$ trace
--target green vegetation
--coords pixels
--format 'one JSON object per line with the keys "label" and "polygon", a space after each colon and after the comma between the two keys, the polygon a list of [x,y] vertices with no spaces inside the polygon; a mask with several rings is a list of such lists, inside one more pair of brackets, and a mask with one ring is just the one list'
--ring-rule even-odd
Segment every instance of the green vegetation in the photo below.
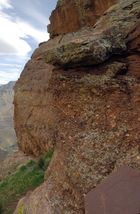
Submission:
{"label": "green vegetation", "polygon": [[0,214],[12,214],[18,201],[27,191],[32,190],[39,186],[44,180],[44,175],[45,171],[48,166],[52,156],[53,152],[51,151],[41,157],[38,161],[32,161],[34,160],[29,161],[26,165],[21,166],[15,173],[10,175],[0,182]]}
{"label": "green vegetation", "polygon": [[56,7],[60,7],[62,5],[63,1],[64,0],[58,0],[57,3]]}
{"label": "green vegetation", "polygon": [[52,149],[51,151],[50,151],[46,154],[45,154],[39,159],[38,163],[38,167],[42,169],[42,170],[46,170],[52,157],[53,153]]}

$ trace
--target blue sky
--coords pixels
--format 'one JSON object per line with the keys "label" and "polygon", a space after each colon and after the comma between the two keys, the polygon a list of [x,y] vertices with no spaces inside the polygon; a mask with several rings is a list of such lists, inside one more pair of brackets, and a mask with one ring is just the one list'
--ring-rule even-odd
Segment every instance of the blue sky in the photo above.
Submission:
{"label": "blue sky", "polygon": [[26,62],[30,57],[33,51],[38,45],[41,42],[45,41],[49,39],[49,35],[47,32],[47,26],[49,22],[49,18],[51,11],[55,8],[57,0],[0,0],[0,84],[5,84],[13,80],[17,80]]}

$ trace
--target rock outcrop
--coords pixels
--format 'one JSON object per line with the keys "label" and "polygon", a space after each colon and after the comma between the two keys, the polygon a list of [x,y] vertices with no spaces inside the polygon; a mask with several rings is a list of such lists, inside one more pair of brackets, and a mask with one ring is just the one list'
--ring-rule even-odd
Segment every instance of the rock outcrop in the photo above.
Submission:
{"label": "rock outcrop", "polygon": [[[15,214],[22,206],[27,214],[32,214],[49,213],[54,214],[58,213],[71,214],[84,213],[84,195],[99,183],[115,169],[123,165],[127,165],[135,168],[140,169],[140,95],[140,5],[140,0],[119,0],[104,13],[94,26],[87,26],[88,21],[83,24],[85,27],[78,25],[78,27],[64,30],[62,26],[62,32],[57,31],[54,24],[53,36],[57,36],[46,43],[42,43],[33,55],[31,60],[27,63],[23,72],[15,87],[15,127],[19,146],[21,150],[28,154],[33,154],[37,156],[53,148],[54,152],[52,161],[46,173],[46,180],[44,184],[20,201]],[[62,10],[61,5],[68,1],[60,1],[60,5],[53,14],[51,20],[60,18],[59,23],[61,19],[57,10]],[[80,30],[74,33],[67,33],[78,29]],[[50,26],[53,28],[53,20]],[[72,4],[76,1],[69,1]],[[110,1],[109,6],[114,2]],[[57,35],[66,33],[66,35]]]}
{"label": "rock outcrop", "polygon": [[71,32],[74,32],[80,29],[81,27],[86,26],[93,26],[100,16],[103,15],[106,10],[111,6],[116,3],[117,3],[118,0],[105,0],[107,1],[101,0],[58,0],[57,6],[55,10],[53,11],[51,16],[50,19],[50,25],[48,26],[48,30],[52,38],[53,37],[57,35],[64,34]]}

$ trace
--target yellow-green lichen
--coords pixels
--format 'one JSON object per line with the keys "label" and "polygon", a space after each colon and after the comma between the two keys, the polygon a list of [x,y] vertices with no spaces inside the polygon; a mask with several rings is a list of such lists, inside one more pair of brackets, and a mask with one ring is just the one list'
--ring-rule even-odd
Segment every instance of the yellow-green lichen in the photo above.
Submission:
{"label": "yellow-green lichen", "polygon": [[18,210],[18,214],[24,214],[24,208],[23,204],[19,206]]}

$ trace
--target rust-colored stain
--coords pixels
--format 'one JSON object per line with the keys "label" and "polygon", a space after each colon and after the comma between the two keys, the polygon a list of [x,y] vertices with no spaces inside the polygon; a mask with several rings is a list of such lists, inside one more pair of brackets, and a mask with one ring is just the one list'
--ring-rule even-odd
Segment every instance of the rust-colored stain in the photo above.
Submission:
{"label": "rust-colored stain", "polygon": [[120,168],[117,172],[113,172],[108,178],[94,189],[88,193],[85,199],[85,204],[86,214],[140,214],[140,170],[133,169],[129,167],[125,166]]}

